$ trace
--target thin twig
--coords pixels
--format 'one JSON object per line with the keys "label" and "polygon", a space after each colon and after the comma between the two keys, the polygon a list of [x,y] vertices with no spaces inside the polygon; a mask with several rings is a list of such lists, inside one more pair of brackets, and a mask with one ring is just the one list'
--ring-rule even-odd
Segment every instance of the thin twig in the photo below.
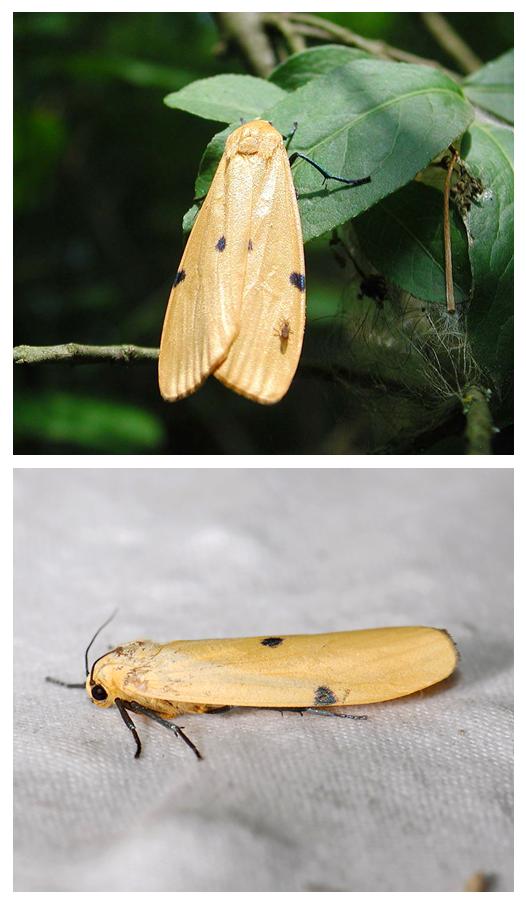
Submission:
{"label": "thin twig", "polygon": [[481,60],[455,30],[443,14],[432,12],[421,12],[421,17],[424,24],[436,41],[448,55],[459,67],[462,72],[468,74],[477,70],[483,65]]}
{"label": "thin twig", "polygon": [[489,393],[479,387],[475,386],[470,388],[465,392],[463,400],[466,420],[466,428],[467,454],[472,455],[487,455],[492,454],[491,443],[494,432],[492,416],[489,404]]}
{"label": "thin twig", "polygon": [[264,78],[268,76],[277,63],[271,43],[264,30],[261,13],[251,12],[216,12],[215,15],[221,30],[227,41],[232,41],[238,46],[250,67],[255,74]]}
{"label": "thin twig", "polygon": [[451,313],[455,311],[454,286],[453,282],[452,261],[451,242],[450,219],[450,211],[449,204],[450,198],[451,178],[454,167],[459,155],[455,148],[451,146],[451,159],[449,163],[444,186],[443,205],[443,224],[444,246],[444,265],[446,289],[447,311]]}
{"label": "thin twig", "polygon": [[311,14],[298,12],[290,12],[286,14],[289,21],[302,25],[311,26],[329,35],[338,39],[341,43],[359,48],[373,55],[384,59],[429,66],[445,70],[452,78],[458,78],[458,75],[447,70],[435,60],[427,59],[395,47],[381,41],[368,39],[352,31],[329,20]]}
{"label": "thin twig", "polygon": [[305,50],[306,44],[303,37],[293,25],[288,20],[286,16],[281,13],[268,13],[263,15],[263,19],[264,23],[273,27],[282,35],[288,47],[289,52],[292,54]]}
{"label": "thin twig", "polygon": [[327,31],[322,29],[323,28],[316,27],[302,23],[294,23],[294,27],[297,33],[298,34],[306,38],[311,38],[326,42],[328,37]]}
{"label": "thin twig", "polygon": [[94,346],[76,343],[69,343],[53,346],[33,346],[23,345],[15,347],[13,351],[13,359],[15,364],[22,365],[32,365],[44,363],[56,363],[61,362],[89,364],[104,362],[127,363],[139,361],[157,360],[159,350],[155,348],[146,348],[128,344],[109,346]]}

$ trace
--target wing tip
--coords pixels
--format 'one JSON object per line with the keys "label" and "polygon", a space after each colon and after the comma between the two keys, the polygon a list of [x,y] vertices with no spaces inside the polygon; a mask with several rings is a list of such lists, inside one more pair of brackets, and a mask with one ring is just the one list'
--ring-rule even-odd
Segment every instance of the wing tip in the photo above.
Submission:
{"label": "wing tip", "polygon": [[229,379],[225,376],[214,372],[214,376],[225,386],[239,395],[253,402],[268,406],[274,405],[280,402],[287,393],[290,388],[291,381],[287,387],[275,394],[265,394],[261,392],[250,391],[244,387]]}

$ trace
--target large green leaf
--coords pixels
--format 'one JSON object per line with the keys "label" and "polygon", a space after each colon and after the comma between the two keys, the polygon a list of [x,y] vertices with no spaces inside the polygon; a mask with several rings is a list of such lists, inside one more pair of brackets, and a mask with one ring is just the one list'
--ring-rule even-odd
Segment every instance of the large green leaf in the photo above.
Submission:
{"label": "large green leaf", "polygon": [[[444,251],[443,238],[443,203],[441,194],[428,186],[413,182],[382,201],[356,219],[353,224],[364,252],[373,265],[385,276],[400,287],[418,298],[436,302],[445,301]],[[451,236],[455,298],[458,302],[465,300],[469,294],[471,286],[471,272],[465,231],[459,216],[451,210]]]}
{"label": "large green leaf", "polygon": [[354,179],[371,174],[371,184],[353,189],[337,182],[330,182],[324,186],[320,175],[307,163],[301,160],[293,166],[305,241],[346,222],[407,183],[438,154],[465,131],[473,117],[471,105],[466,101],[459,86],[442,73],[429,67],[392,63],[374,60],[357,60],[314,80],[286,97],[270,111],[269,117],[277,128],[286,133],[293,121],[300,123],[291,148],[307,154],[332,173]]}
{"label": "large green leaf", "polygon": [[513,124],[514,82],[514,51],[512,49],[486,65],[464,80],[464,90],[467,97],[478,106]]}
{"label": "large green leaf", "polygon": [[[303,152],[334,174],[356,179],[371,174],[371,183],[354,189],[334,181],[325,184],[320,174],[306,162],[299,160],[293,167],[305,242],[358,215],[408,182],[438,154],[465,131],[472,119],[472,108],[463,96],[461,88],[444,74],[432,68],[370,60],[358,60],[317,78],[287,96],[274,107],[260,113],[285,134],[296,120],[299,124],[290,149]],[[219,145],[216,135],[213,155],[205,155],[198,179],[200,196],[208,188],[215,170]]]}
{"label": "large green leaf", "polygon": [[168,107],[184,110],[206,119],[229,123],[243,119],[251,119],[260,115],[262,110],[277,103],[286,93],[279,86],[250,75],[225,74],[195,81],[181,89],[166,96],[164,102]]}
{"label": "large green leaf", "polygon": [[481,180],[484,190],[481,198],[472,204],[466,218],[466,223],[470,238],[469,250],[473,275],[473,296],[468,315],[468,331],[474,352],[479,362],[498,385],[510,381],[513,364],[513,130],[476,121],[464,138],[461,152],[471,172]]}
{"label": "large green leaf", "polygon": [[292,55],[274,70],[269,77],[270,81],[287,91],[295,90],[311,80],[327,73],[347,63],[371,56],[364,51],[342,45],[329,45],[314,47]]}

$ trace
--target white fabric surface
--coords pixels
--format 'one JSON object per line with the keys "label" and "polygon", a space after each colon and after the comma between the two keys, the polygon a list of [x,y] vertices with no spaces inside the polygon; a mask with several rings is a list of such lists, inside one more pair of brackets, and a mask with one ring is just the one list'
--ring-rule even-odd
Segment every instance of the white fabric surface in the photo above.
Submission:
{"label": "white fabric surface", "polygon": [[[494,890],[512,890],[512,470],[41,470],[16,470],[15,643],[15,890],[144,891],[456,891],[477,870],[494,875]],[[120,643],[142,637],[158,640],[340,630],[388,625],[425,624],[448,628],[458,645],[462,658],[456,679],[433,691],[394,702],[359,708],[370,720],[356,721],[248,710],[213,716],[187,716],[181,722],[205,755],[203,763],[165,730],[137,716],[144,756],[136,762],[133,741],[115,708],[102,712],[82,692],[45,684],[45,674],[80,681],[86,642],[117,604],[120,613],[97,641],[93,657]]]}

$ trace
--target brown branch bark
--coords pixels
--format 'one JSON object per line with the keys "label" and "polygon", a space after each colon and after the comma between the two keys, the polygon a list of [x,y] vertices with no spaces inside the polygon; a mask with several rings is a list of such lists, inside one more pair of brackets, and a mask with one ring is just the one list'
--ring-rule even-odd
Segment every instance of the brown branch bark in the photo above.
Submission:
{"label": "brown branch bark", "polygon": [[159,350],[155,348],[146,348],[128,344],[109,346],[95,346],[73,343],[51,346],[33,346],[23,345],[15,347],[13,351],[13,360],[16,365],[33,365],[45,363],[52,363],[67,362],[73,364],[90,364],[104,362],[127,363],[139,361],[149,361],[157,359]]}
{"label": "brown branch bark", "polygon": [[424,24],[437,43],[458,66],[463,73],[469,74],[479,69],[484,64],[455,30],[443,14],[431,12],[424,12],[420,14]]}
{"label": "brown branch bark", "polygon": [[215,15],[222,33],[227,41],[233,42],[239,47],[249,66],[256,75],[266,78],[277,64],[271,43],[266,35],[262,19],[262,14],[250,12],[217,12]]}
{"label": "brown branch bark", "polygon": [[304,26],[317,29],[327,35],[338,39],[341,43],[356,47],[382,59],[425,65],[445,71],[450,77],[458,79],[458,74],[449,71],[435,60],[424,58],[388,44],[383,41],[369,39],[331,21],[312,14],[297,12],[290,12],[285,14],[289,22],[296,23],[299,27]]}
{"label": "brown branch bark", "polygon": [[463,399],[466,422],[466,431],[467,451],[468,455],[488,455],[492,453],[491,443],[494,432],[492,416],[489,404],[489,392],[476,386],[468,389],[464,395]]}
{"label": "brown branch bark", "polygon": [[306,44],[304,38],[283,13],[265,13],[262,17],[265,24],[275,28],[282,36],[288,47],[289,52],[292,54],[305,50]]}

